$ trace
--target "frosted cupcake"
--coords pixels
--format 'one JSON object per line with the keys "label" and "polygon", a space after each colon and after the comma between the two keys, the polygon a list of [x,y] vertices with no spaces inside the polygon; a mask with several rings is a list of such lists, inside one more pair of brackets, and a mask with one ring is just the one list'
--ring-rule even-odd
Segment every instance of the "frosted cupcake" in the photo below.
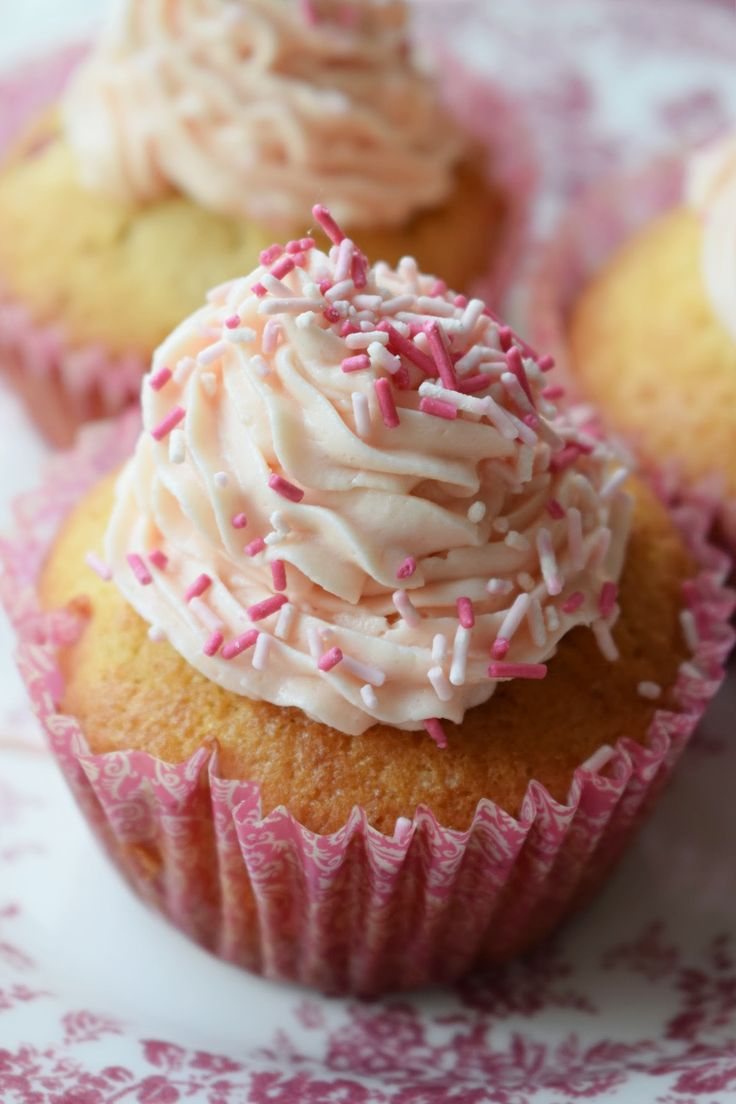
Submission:
{"label": "frosted cupcake", "polygon": [[[304,212],[319,196],[380,255],[395,260],[414,252],[428,271],[442,270],[451,283],[463,289],[488,272],[504,226],[508,201],[489,177],[489,153],[464,136],[443,112],[435,84],[415,62],[408,44],[405,3],[368,0],[353,3],[252,0],[162,5],[123,0],[115,5],[103,37],[71,81],[57,115],[38,122],[21,141],[0,175],[0,269],[7,304],[0,326],[5,361],[52,437],[61,441],[78,421],[115,410],[131,397],[155,347],[180,319],[195,308],[208,288],[254,267],[264,249],[274,262],[300,248]],[[286,246],[278,255],[267,252],[275,238]]]}
{"label": "frosted cupcake", "polygon": [[[29,555],[27,514],[24,555],[8,553],[6,596],[24,644],[22,666],[63,768],[97,830],[136,890],[205,946],[251,969],[337,991],[375,992],[453,978],[477,964],[506,958],[541,938],[602,879],[675,759],[718,681],[725,642],[715,626],[731,607],[720,591],[721,563],[698,570],[700,515],[689,513],[690,550],[666,509],[589,427],[555,409],[545,380],[550,358],[538,357],[478,301],[445,289],[410,260],[374,266],[320,206],[314,218],[334,244],[327,254],[307,244],[279,277],[266,265],[216,291],[160,347],[142,387],[143,428],[131,459],[84,493],[47,552]],[[65,475],[52,484],[55,516],[66,512]],[[102,433],[94,454],[114,463]],[[74,634],[62,609],[79,620]]]}

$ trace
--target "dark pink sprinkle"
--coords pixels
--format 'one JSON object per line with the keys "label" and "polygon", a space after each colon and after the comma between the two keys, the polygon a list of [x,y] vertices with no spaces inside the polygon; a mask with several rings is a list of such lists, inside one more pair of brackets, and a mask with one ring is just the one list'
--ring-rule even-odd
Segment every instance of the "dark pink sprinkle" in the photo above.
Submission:
{"label": "dark pink sprinkle", "polygon": [[287,242],[284,248],[284,251],[289,254],[296,254],[302,251],[301,241],[295,239]]}
{"label": "dark pink sprinkle", "polygon": [[598,603],[598,608],[600,613],[603,618],[608,618],[614,611],[618,594],[618,588],[616,583],[612,581],[608,581],[603,584],[600,593]]}
{"label": "dark pink sprinkle", "polygon": [[507,367],[517,379],[531,405],[535,406],[534,398],[523,363],[521,353],[516,346],[512,346],[506,353],[506,359]]}
{"label": "dark pink sprinkle", "polygon": [[264,550],[266,546],[265,541],[263,537],[257,537],[244,547],[244,553],[252,558]]}
{"label": "dark pink sprinkle", "polygon": [[474,611],[472,601],[467,597],[458,597],[456,604],[459,622],[462,627],[468,629],[474,627],[475,623]]}
{"label": "dark pink sprinkle", "polygon": [[430,349],[442,383],[446,389],[453,390],[457,388],[457,380],[451,360],[442,331],[437,321],[432,321],[426,328]]}
{"label": "dark pink sprinkle", "polygon": [[543,372],[547,372],[554,368],[555,364],[554,358],[551,355],[547,354],[539,358],[537,362],[539,369]]}
{"label": "dark pink sprinkle", "polygon": [[552,401],[561,398],[565,395],[565,388],[558,385],[552,385],[543,389],[541,393],[544,398]]}
{"label": "dark pink sprinkle", "polygon": [[259,298],[263,298],[267,294],[267,290],[264,285],[259,282],[254,284],[251,290],[254,295]]}
{"label": "dark pink sprinkle", "polygon": [[341,313],[334,307],[328,307],[323,312],[323,316],[328,322],[333,324],[338,323],[341,319]]}
{"label": "dark pink sprinkle", "polygon": [[405,559],[397,570],[396,577],[398,579],[405,579],[414,575],[417,567],[416,560],[410,556]]}
{"label": "dark pink sprinkle", "polygon": [[367,258],[360,250],[356,250],[353,256],[352,263],[352,278],[355,285],[356,289],[360,290],[366,287],[368,278],[369,264]]}
{"label": "dark pink sprinkle", "polygon": [[539,418],[535,415],[531,413],[528,413],[523,416],[522,420],[526,425],[535,430],[539,428],[540,422]]}
{"label": "dark pink sprinkle", "polygon": [[247,612],[251,621],[258,621],[268,617],[279,610],[287,601],[286,595],[281,594],[277,594],[247,608]]}
{"label": "dark pink sprinkle", "polygon": [[295,263],[294,259],[288,256],[284,256],[271,268],[271,275],[278,279],[280,279],[292,272],[295,267]]}
{"label": "dark pink sprinkle", "polygon": [[575,444],[575,446],[579,451],[580,454],[589,455],[593,452],[594,446],[593,444],[579,440]]}
{"label": "dark pink sprinkle", "polygon": [[304,237],[298,241],[298,245],[300,250],[306,252],[314,248],[316,244],[315,240],[311,237]]}
{"label": "dark pink sprinkle", "polygon": [[444,296],[447,292],[448,289],[445,281],[437,278],[430,288],[429,293],[430,297],[437,297]]}
{"label": "dark pink sprinkle", "polygon": [[233,528],[238,529],[242,529],[247,527],[247,516],[242,512],[233,516],[231,523]]}
{"label": "dark pink sprinkle", "polygon": [[301,489],[279,475],[274,473],[269,477],[268,486],[277,493],[283,497],[295,503],[299,502],[303,499],[305,492]]}
{"label": "dark pink sprinkle", "polygon": [[570,444],[551,456],[549,466],[549,470],[553,473],[561,472],[576,462],[582,450],[575,444]]}
{"label": "dark pink sprinkle", "polygon": [[564,517],[566,512],[557,499],[550,499],[546,504],[546,508],[549,514],[553,519],[558,520]]}
{"label": "dark pink sprinkle", "polygon": [[216,629],[211,635],[206,642],[203,648],[204,654],[211,657],[216,655],[223,643],[224,638],[222,632]]}
{"label": "dark pink sprinkle", "polygon": [[151,430],[151,435],[155,440],[160,441],[164,439],[182,420],[185,416],[185,411],[181,406],[177,406],[172,409],[160,423]]}
{"label": "dark pink sprinkle", "polygon": [[153,581],[152,577],[141,557],[137,554],[128,554],[126,558],[137,581],[143,586],[151,584]]}
{"label": "dark pink sprinkle", "polygon": [[455,420],[457,417],[457,408],[453,405],[445,401],[429,397],[423,397],[420,401],[420,410],[425,413],[448,420]]}
{"label": "dark pink sprinkle", "polygon": [[271,571],[274,590],[281,592],[286,590],[286,574],[285,565],[282,560],[278,559],[271,562]]}
{"label": "dark pink sprinkle", "polygon": [[254,629],[250,629],[238,637],[227,643],[222,649],[222,659],[229,660],[235,658],[254,645],[258,638],[259,634],[258,630]]}
{"label": "dark pink sprinkle", "polygon": [[510,642],[506,638],[498,637],[492,646],[491,651],[491,657],[495,660],[500,660],[504,659],[508,652],[510,647]]}
{"label": "dark pink sprinkle", "polygon": [[547,674],[547,665],[541,664],[492,662],[488,669],[488,676],[494,679],[520,678],[525,679],[544,679]]}
{"label": "dark pink sprinkle", "polygon": [[344,373],[348,373],[366,369],[370,367],[370,357],[366,354],[359,354],[344,359],[341,363],[341,368]]}
{"label": "dark pink sprinkle", "polygon": [[312,212],[313,216],[326,235],[334,244],[338,245],[344,240],[346,236],[336,221],[324,205],[317,204],[313,207]]}
{"label": "dark pink sprinkle", "polygon": [[513,342],[513,332],[511,328],[505,325],[499,327],[498,333],[499,343],[502,351],[507,352],[511,349]]}
{"label": "dark pink sprinkle", "polygon": [[160,570],[165,570],[168,563],[168,557],[159,549],[154,549],[149,555],[149,559],[152,564]]}
{"label": "dark pink sprinkle", "polygon": [[394,384],[398,390],[410,390],[410,380],[409,369],[405,364],[401,364],[397,371],[393,375]]}
{"label": "dark pink sprinkle", "polygon": [[331,289],[333,285],[333,281],[328,278],[319,281],[318,286],[322,294],[325,295],[327,291]]}
{"label": "dark pink sprinkle", "polygon": [[391,353],[405,357],[428,376],[433,377],[437,375],[435,364],[431,357],[424,353],[412,342],[387,321],[382,321],[376,328],[389,334],[389,343],[388,348]]}
{"label": "dark pink sprinkle", "polygon": [[154,390],[159,392],[172,377],[171,369],[165,366],[149,377],[149,385]]}
{"label": "dark pink sprinkle", "polygon": [[424,728],[432,739],[440,749],[445,749],[448,745],[447,738],[442,725],[438,718],[430,718],[423,722]]}
{"label": "dark pink sprinkle", "polygon": [[385,425],[389,428],[395,428],[399,426],[400,422],[389,381],[385,377],[375,381],[374,385],[382,417]]}
{"label": "dark pink sprinkle", "polygon": [[201,597],[211,585],[212,580],[206,573],[202,573],[192,582],[185,592],[184,599],[186,603],[197,597]]}
{"label": "dark pink sprinkle", "polygon": [[299,252],[292,255],[295,267],[304,267],[306,261],[306,257],[304,253]]}
{"label": "dark pink sprinkle", "polygon": [[467,296],[460,294],[454,297],[453,303],[457,308],[463,309],[467,306],[469,301]]}
{"label": "dark pink sprinkle", "polygon": [[241,322],[241,318],[238,314],[234,314],[225,320],[225,326],[229,329],[237,329]]}
{"label": "dark pink sprinkle", "polygon": [[338,647],[334,647],[322,655],[318,662],[319,669],[324,672],[329,672],[343,660],[343,651]]}
{"label": "dark pink sprinkle", "polygon": [[473,394],[477,392],[485,390],[491,385],[493,378],[490,374],[484,373],[480,373],[475,375],[466,377],[460,380],[457,387],[458,391],[464,394]]}
{"label": "dark pink sprinkle", "polygon": [[359,328],[353,322],[346,321],[342,326],[339,331],[340,336],[344,338],[352,334],[358,333],[360,332]]}
{"label": "dark pink sprinkle", "polygon": [[282,254],[284,250],[280,244],[275,243],[260,252],[259,258],[260,262],[262,266],[268,266],[274,263]]}
{"label": "dark pink sprinkle", "polygon": [[583,593],[579,592],[574,592],[563,602],[561,607],[564,613],[569,614],[576,612],[585,601],[585,597]]}

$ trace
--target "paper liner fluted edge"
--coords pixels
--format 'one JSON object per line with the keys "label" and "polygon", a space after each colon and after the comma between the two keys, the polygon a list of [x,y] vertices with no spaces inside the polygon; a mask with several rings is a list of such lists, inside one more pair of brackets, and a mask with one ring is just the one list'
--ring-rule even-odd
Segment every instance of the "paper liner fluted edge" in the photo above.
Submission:
{"label": "paper liner fluted edge", "polygon": [[454,979],[476,964],[504,960],[546,934],[604,877],[670,772],[720,681],[733,635],[728,623],[735,595],[724,587],[729,558],[706,541],[713,507],[705,497],[681,501],[672,508],[700,565],[700,574],[685,590],[701,639],[692,661],[682,667],[676,687],[677,711],[658,710],[644,745],[624,738],[611,750],[607,766],[583,765],[575,771],[566,803],[559,803],[537,782],[530,783],[518,818],[484,799],[466,832],[443,827],[428,808],[418,808],[409,826],[389,837],[370,827],[364,810],[356,807],[341,830],[323,837],[304,828],[282,807],[262,818],[258,784],[219,778],[216,745],[207,743],[183,764],[169,765],[142,751],[91,755],[78,721],[57,711],[63,685],[56,649],[75,635],[79,625],[69,612],[41,613],[36,592],[37,576],[59,525],[85,490],[128,455],[139,430],[139,417],[131,411],[116,421],[85,427],[74,452],[57,456],[41,489],[17,500],[15,533],[0,542],[0,595],[19,638],[19,668],[58,763],[93,829],[135,890],[191,937],[221,957],[274,978],[297,980],[329,992],[375,993]]}

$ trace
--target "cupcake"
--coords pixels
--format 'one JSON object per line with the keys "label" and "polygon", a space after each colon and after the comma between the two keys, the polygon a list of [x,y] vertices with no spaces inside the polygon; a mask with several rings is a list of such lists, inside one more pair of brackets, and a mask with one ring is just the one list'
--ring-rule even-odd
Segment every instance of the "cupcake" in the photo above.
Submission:
{"label": "cupcake", "polygon": [[[21,638],[21,666],[60,763],[96,830],[135,889],[201,944],[241,966],[337,992],[373,993],[451,979],[524,950],[551,930],[605,875],[668,772],[720,678],[730,601],[720,588],[724,565],[699,541],[705,521],[701,505],[683,511],[689,546],[668,510],[586,423],[554,408],[546,381],[550,358],[537,356],[478,301],[442,288],[412,260],[373,266],[327,210],[317,206],[314,217],[333,244],[327,254],[305,243],[290,271],[275,276],[267,264],[215,291],[160,346],[142,386],[143,427],[131,456],[116,469],[116,429],[102,429],[23,512],[23,541],[5,547],[5,597]],[[51,543],[28,548],[28,537],[64,517]]]}
{"label": "cupcake", "polygon": [[[601,408],[609,427],[630,439],[646,462],[660,467],[670,465],[690,487],[709,477],[726,503],[736,499],[736,275],[731,256],[736,240],[736,143],[730,138],[692,157],[682,186],[664,208],[616,247],[573,297],[565,327],[572,385]],[[626,191],[618,203],[638,205]],[[629,191],[642,187],[635,182]]]}
{"label": "cupcake", "polygon": [[278,275],[301,248],[303,213],[317,195],[379,255],[394,261],[413,253],[428,271],[444,271],[448,281],[464,290],[488,273],[508,221],[510,201],[489,175],[489,151],[445,115],[436,86],[412,56],[407,37],[407,11],[404,2],[316,0],[308,3],[262,0],[156,5],[124,0],[116,5],[99,43],[78,69],[57,110],[37,120],[15,146],[0,175],[0,268],[6,305],[0,320],[3,360],[46,431],[57,442],[68,440],[78,422],[120,409],[135,393],[155,346],[201,301],[207,289],[255,267],[263,253]]}

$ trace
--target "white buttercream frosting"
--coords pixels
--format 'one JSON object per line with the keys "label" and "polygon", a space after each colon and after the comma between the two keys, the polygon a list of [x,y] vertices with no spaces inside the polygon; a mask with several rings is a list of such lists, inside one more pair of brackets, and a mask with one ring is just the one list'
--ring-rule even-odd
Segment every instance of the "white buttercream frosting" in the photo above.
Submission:
{"label": "white buttercream frosting", "polygon": [[736,137],[731,136],[711,144],[692,157],[688,166],[686,181],[686,199],[701,218],[703,230],[701,250],[701,262],[705,286],[715,313],[733,338],[736,339]]}

